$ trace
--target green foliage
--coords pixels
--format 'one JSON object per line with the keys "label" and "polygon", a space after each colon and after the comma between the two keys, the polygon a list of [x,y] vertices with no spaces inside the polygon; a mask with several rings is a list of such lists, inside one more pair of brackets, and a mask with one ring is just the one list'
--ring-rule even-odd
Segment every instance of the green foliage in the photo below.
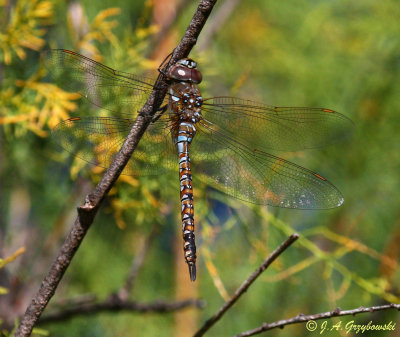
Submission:
{"label": "green foliage", "polygon": [[[7,8],[6,1],[0,3],[2,15],[9,16],[8,24],[4,19],[3,24],[4,33],[0,33],[0,47],[2,51],[0,54],[0,62],[8,65],[12,63],[15,56],[24,61],[27,57],[26,49],[40,51],[46,41],[42,38],[46,31],[41,27],[49,24],[52,14],[53,6],[51,1],[31,0],[19,0],[12,9]],[[8,9],[12,13],[5,13]]]}
{"label": "green foliage", "polygon": [[[281,256],[217,326],[210,331],[209,336],[231,335],[267,322],[306,313],[373,305],[381,301],[400,302],[399,294],[398,206],[400,195],[398,184],[399,143],[400,44],[399,7],[396,1],[273,1],[242,1],[225,25],[220,27],[208,50],[197,53],[204,80],[200,87],[206,96],[230,94],[280,106],[322,106],[339,111],[352,118],[356,125],[355,135],[343,143],[318,151],[277,154],[327,176],[345,195],[345,204],[339,209],[316,212],[263,208],[226,197],[203,185],[195,186],[195,204],[199,250],[199,278],[196,284],[198,295],[207,301],[208,307],[199,314],[198,325],[212,314],[235,289],[285,237],[297,230],[302,235],[298,242]],[[152,23],[152,2],[136,0],[133,4],[120,0],[111,3],[83,2],[72,7],[62,2],[17,0],[11,9],[3,0],[0,9],[6,20],[1,22],[0,45],[0,178],[0,216],[6,230],[8,243],[19,237],[27,247],[30,268],[20,271],[19,281],[28,284],[38,283],[69,228],[76,209],[89,189],[89,181],[97,182],[104,170],[88,166],[83,162],[55,149],[50,139],[50,130],[62,120],[96,111],[75,93],[63,90],[49,80],[38,53],[47,48],[67,48],[123,71],[145,75],[160,64],[147,56],[154,52],[151,42],[160,29]],[[135,300],[175,299],[175,292],[189,289],[189,281],[176,282],[174,246],[181,248],[179,221],[178,178],[176,173],[157,177],[122,176],[111,192],[88,237],[84,242],[53,301],[93,292],[100,298],[106,297],[123,283],[140,240],[148,235],[154,227],[159,227],[159,235],[153,244],[132,295]],[[145,336],[176,335],[181,328],[172,315],[147,316],[112,313],[46,326],[53,336]],[[177,38],[184,32],[193,9],[187,8],[175,25]],[[304,336],[304,326],[293,326],[279,332],[279,336]],[[383,314],[377,323],[390,321],[390,314]],[[3,259],[11,266],[19,261]],[[176,272],[186,274],[186,265]],[[34,275],[34,267],[39,268],[41,275]]]}
{"label": "green foliage", "polygon": [[[25,250],[24,248],[20,248],[10,256],[4,259],[0,258],[0,269],[4,268],[6,265],[14,261],[17,257],[25,252]],[[0,286],[0,296],[8,293],[8,289],[4,287]]]}

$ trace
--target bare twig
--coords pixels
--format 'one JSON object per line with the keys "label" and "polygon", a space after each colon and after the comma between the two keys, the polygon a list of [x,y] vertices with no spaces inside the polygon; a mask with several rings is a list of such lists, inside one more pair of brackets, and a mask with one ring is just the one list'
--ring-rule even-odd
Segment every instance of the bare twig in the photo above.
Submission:
{"label": "bare twig", "polygon": [[[375,306],[366,308],[362,307],[356,309],[348,310],[342,310],[338,308],[330,312],[321,313],[309,315],[300,314],[295,317],[288,319],[284,320],[280,320],[272,323],[264,323],[259,327],[242,333],[235,336],[236,337],[244,337],[256,335],[271,329],[278,328],[282,328],[287,325],[292,324],[300,323],[317,320],[330,318],[334,317],[351,315],[353,316],[360,313],[372,313],[377,311],[381,311],[391,309],[395,309],[400,310],[400,304],[392,304],[394,303],[380,306]],[[313,331],[316,329],[316,325],[308,327],[309,331]]]}
{"label": "bare twig", "polygon": [[276,250],[272,252],[258,268],[251,274],[235,292],[231,298],[227,301],[224,304],[213,316],[206,321],[203,325],[194,335],[194,337],[198,337],[203,336],[205,332],[209,330],[223,315],[240,297],[250,286],[258,277],[261,273],[265,271],[271,263],[293,243],[299,238],[299,234],[294,233],[279,246]]}
{"label": "bare twig", "polygon": [[92,315],[101,312],[115,312],[122,311],[142,313],[160,313],[171,312],[191,307],[202,308],[204,307],[204,302],[200,300],[192,299],[174,302],[158,301],[151,303],[141,303],[133,301],[123,301],[116,297],[111,297],[102,302],[81,304],[55,313],[51,313],[43,316],[39,321],[40,324],[67,320],[79,315]]}
{"label": "bare twig", "polygon": [[54,301],[52,305],[53,309],[54,310],[59,310],[67,308],[76,307],[89,304],[98,301],[97,296],[96,294],[91,293],[87,293],[85,294],[81,294],[77,296],[66,298],[58,299],[55,304]]}
{"label": "bare twig", "polygon": [[[165,75],[160,74],[156,82],[154,90],[140,112],[132,127],[130,132],[120,150],[115,157],[109,168],[93,192],[86,196],[84,205],[78,207],[78,216],[76,219],[71,231],[62,246],[55,260],[49,270],[38,291],[33,298],[31,303],[28,307],[14,335],[16,337],[29,336],[33,328],[50,300],[54,294],[57,287],[72,259],[91,225],[100,206],[103,200],[118,178],[127,163],[155,113],[159,108],[166,94],[167,86]],[[217,0],[201,0],[197,9],[182,39],[174,51],[169,62],[166,67],[180,59],[187,56],[195,44],[200,33],[209,15]]]}

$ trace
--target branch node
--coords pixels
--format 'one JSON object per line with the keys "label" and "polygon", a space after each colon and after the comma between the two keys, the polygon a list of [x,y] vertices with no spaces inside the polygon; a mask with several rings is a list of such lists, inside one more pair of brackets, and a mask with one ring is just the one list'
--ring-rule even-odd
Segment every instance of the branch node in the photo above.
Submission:
{"label": "branch node", "polygon": [[87,195],[85,199],[85,203],[78,207],[78,212],[81,211],[85,212],[89,212],[93,210],[95,206],[91,201],[88,195]]}
{"label": "branch node", "polygon": [[394,303],[390,303],[390,307],[393,308],[397,308],[398,310],[399,312],[400,310],[400,306],[398,306]]}
{"label": "branch node", "polygon": [[206,308],[207,304],[207,301],[203,300],[198,300],[198,306],[201,310],[202,309]]}

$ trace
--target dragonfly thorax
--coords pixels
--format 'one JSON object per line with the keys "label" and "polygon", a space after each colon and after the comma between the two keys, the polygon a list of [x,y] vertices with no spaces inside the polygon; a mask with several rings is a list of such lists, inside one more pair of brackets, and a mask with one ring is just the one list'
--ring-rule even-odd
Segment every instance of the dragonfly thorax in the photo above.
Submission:
{"label": "dragonfly thorax", "polygon": [[169,94],[170,92],[169,105],[170,110],[175,116],[174,120],[196,123],[202,118],[201,113],[201,108],[203,101],[202,97],[199,90],[195,84],[189,83],[184,83],[180,82],[170,87]]}

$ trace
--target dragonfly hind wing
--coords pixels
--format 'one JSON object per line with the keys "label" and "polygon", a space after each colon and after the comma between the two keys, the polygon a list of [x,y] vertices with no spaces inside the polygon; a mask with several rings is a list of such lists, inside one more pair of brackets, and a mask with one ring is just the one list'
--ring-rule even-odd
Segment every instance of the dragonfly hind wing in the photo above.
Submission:
{"label": "dragonfly hind wing", "polygon": [[[215,133],[203,126],[192,143],[192,150],[193,173],[206,183],[227,194],[248,202],[259,204],[289,208],[308,209],[326,209],[338,207],[343,203],[343,197],[339,190],[324,178],[316,173],[288,161],[259,150],[253,150],[219,132]],[[205,153],[204,149],[209,149]]]}

